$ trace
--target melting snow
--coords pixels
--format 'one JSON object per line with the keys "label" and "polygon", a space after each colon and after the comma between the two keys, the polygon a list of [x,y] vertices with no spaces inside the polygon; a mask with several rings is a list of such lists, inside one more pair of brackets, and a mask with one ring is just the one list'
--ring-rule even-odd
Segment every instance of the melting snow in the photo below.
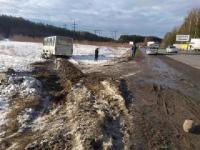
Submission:
{"label": "melting snow", "polygon": [[[5,72],[9,67],[19,72],[30,71],[30,63],[41,61],[45,61],[41,58],[42,48],[42,44],[38,43],[20,42],[4,41],[0,41],[0,72]],[[40,82],[33,77],[27,76],[12,75],[6,77],[8,83],[4,84],[0,84],[0,139],[6,133],[2,130],[2,126],[7,122],[6,118],[8,113],[11,108],[10,103],[12,101],[12,97],[17,94],[22,97],[26,98],[28,96],[36,96],[41,98],[41,90],[42,86]],[[121,57],[123,54],[127,52],[128,48],[117,48],[99,47],[99,60],[94,62],[94,52],[97,46],[74,44],[74,49],[73,56],[70,61],[74,63],[80,63],[94,65],[107,63],[115,58]],[[34,110],[30,108],[27,108],[19,114],[17,118],[18,122],[23,125],[20,129],[26,128],[26,122],[31,118],[34,113]],[[43,105],[48,105],[49,97],[45,97]],[[41,118],[40,117],[35,121],[42,126]]]}
{"label": "melting snow", "polygon": [[7,71],[8,68],[12,68],[17,71],[28,70],[30,70],[30,68],[29,64],[34,62],[37,61],[42,61],[41,56],[42,48],[42,44],[38,43],[20,42],[2,41],[0,41],[0,72],[3,71]]}
{"label": "melting snow", "polygon": [[[10,103],[12,100],[12,96],[18,94],[22,97],[27,97],[34,96],[36,97],[41,94],[40,93],[42,86],[40,82],[34,78],[25,76],[19,77],[21,76],[9,76],[8,79],[7,84],[0,84],[0,124],[0,138],[2,134],[3,136],[4,131],[2,131],[2,127],[6,122],[8,118],[7,119],[7,115],[9,111],[10,107]],[[25,111],[22,116],[18,116],[19,122],[20,123],[21,123],[28,119],[28,117],[31,117],[30,112],[31,114],[32,109],[28,109],[28,107]]]}
{"label": "melting snow", "polygon": [[[122,47],[115,48],[105,47],[101,47],[89,45],[83,45],[75,44],[74,46],[74,50],[72,59],[70,61],[73,63],[77,63],[77,62],[90,65],[94,65],[108,63],[109,61],[120,57],[124,54],[130,49]],[[94,61],[94,57],[95,49],[98,48],[99,48],[99,57],[98,61]]]}

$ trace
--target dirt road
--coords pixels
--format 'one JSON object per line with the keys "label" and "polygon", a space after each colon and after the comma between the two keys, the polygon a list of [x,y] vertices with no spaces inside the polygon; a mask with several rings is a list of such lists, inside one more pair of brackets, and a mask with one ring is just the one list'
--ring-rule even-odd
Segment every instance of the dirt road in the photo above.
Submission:
{"label": "dirt road", "polygon": [[199,123],[200,123],[199,112],[200,114],[200,91],[200,72],[199,70],[174,60],[162,55],[157,56],[146,56],[141,59],[136,58],[136,61],[125,61],[115,65],[116,66],[109,66],[98,68],[98,71],[114,77],[120,80],[121,89],[126,89],[122,94],[125,99],[132,99],[126,104],[129,111],[129,115],[132,116],[132,120],[130,128],[131,133],[130,134],[131,142],[130,149],[199,149],[200,145],[199,128],[194,134],[187,134],[183,132],[182,126],[185,119],[192,119]]}
{"label": "dirt road", "polygon": [[[200,81],[199,79],[200,71],[183,64],[170,59],[164,56],[147,56],[140,64],[141,68],[141,72],[132,77],[127,78],[127,84],[131,93],[133,93],[135,101],[133,103],[139,118],[135,122],[138,127],[136,130],[140,136],[143,135],[143,138],[148,144],[144,146],[136,142],[135,145],[142,149],[197,149],[200,145],[199,139],[200,141],[199,131],[195,134],[188,134],[184,133],[182,129],[182,125],[185,119],[193,119],[199,123],[200,119],[198,114],[200,113],[199,105],[200,99],[199,101],[200,94],[199,89]],[[133,139],[135,139],[135,135],[133,134]]]}
{"label": "dirt road", "polygon": [[75,66],[66,60],[62,59],[33,64],[34,69],[33,73],[33,77],[40,81],[42,85],[42,89],[49,98],[49,103],[47,107],[41,107],[39,100],[37,104],[32,103],[28,106],[23,106],[28,108],[33,107],[39,112],[37,116],[27,121],[25,126],[25,130],[19,132],[17,126],[5,135],[4,139],[0,141],[0,149],[14,149],[19,150],[23,149],[30,150],[44,150],[48,149],[61,150],[84,150],[91,149],[100,150],[102,149],[107,150],[112,149],[116,150],[163,149],[178,149],[183,150],[194,149],[198,150],[200,146],[200,131],[199,127],[192,133],[183,133],[182,125],[185,119],[193,119],[195,122],[200,123],[200,98],[200,79],[199,81],[200,71],[182,63],[161,55],[157,56],[144,56],[143,55],[133,60],[125,57],[109,65],[89,68],[80,66]]}

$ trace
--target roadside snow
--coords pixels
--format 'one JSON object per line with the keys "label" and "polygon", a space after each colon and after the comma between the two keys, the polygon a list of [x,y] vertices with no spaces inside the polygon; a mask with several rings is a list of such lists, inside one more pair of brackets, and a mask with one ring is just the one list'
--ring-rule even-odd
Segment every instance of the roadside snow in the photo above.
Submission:
{"label": "roadside snow", "polygon": [[[42,48],[42,44],[40,43],[20,42],[6,41],[0,41],[0,72],[5,71],[9,68],[11,68],[17,71],[26,71],[31,69],[30,67],[30,63],[31,63],[44,60],[41,58]],[[99,57],[98,61],[94,61],[94,53],[95,49],[99,46],[88,45],[74,44],[74,46],[73,57],[69,60],[73,63],[81,63],[90,65],[107,63],[112,60],[120,57],[128,51],[128,48],[120,47],[115,48],[107,47],[99,47]]]}
{"label": "roadside snow", "polygon": [[32,63],[38,61],[42,61],[41,57],[42,48],[42,44],[38,43],[22,42],[4,41],[0,41],[0,72],[5,71],[9,68],[11,68],[17,71],[21,71],[30,70],[30,63]]}
{"label": "roadside snow", "polygon": [[[7,116],[12,109],[12,105],[11,104],[14,96],[16,95],[20,95],[20,101],[33,97],[37,97],[41,95],[41,90],[42,86],[40,82],[34,78],[33,77],[23,76],[9,76],[6,84],[0,84],[0,126],[0,139],[3,135],[4,137],[3,125],[5,125],[8,120],[14,118],[7,118]],[[19,123],[21,123],[28,118],[27,116],[31,117],[30,114],[31,109],[28,108],[24,111],[27,112],[23,114],[23,117],[18,116],[19,120]]]}
{"label": "roadside snow", "polygon": [[[120,47],[116,48],[106,47],[101,47],[89,45],[85,45],[75,44],[74,46],[74,50],[72,59],[70,61],[73,63],[82,63],[86,65],[86,64],[90,65],[99,64],[103,64],[107,63],[112,60],[120,57],[124,54],[129,50],[128,48]],[[99,57],[98,61],[94,61],[94,53],[96,48],[99,48]]]}
{"label": "roadside snow", "polygon": [[[6,117],[11,111],[15,111],[14,107],[18,107],[18,106],[12,106],[13,100],[16,96],[19,97],[19,101],[15,101],[15,105],[18,103],[21,108],[21,104],[25,103],[24,101],[30,100],[31,102],[39,99],[43,99],[44,109],[47,104],[48,106],[49,97],[44,98],[44,91],[42,94],[42,87],[41,83],[30,75],[28,75],[24,72],[30,71],[30,64],[34,62],[41,61],[45,61],[41,59],[42,47],[41,43],[17,42],[9,41],[0,41],[0,72],[6,72],[10,68],[15,70],[13,71],[18,71],[22,74],[10,75],[6,75],[6,82],[0,85],[0,142],[2,137],[4,137],[5,133],[3,127],[10,119],[14,119]],[[127,52],[128,48],[119,48],[99,47],[99,60],[94,62],[94,51],[99,46],[85,45],[75,44],[74,49],[73,56],[70,61],[74,63],[82,63],[86,65],[92,65],[103,64],[107,63],[116,58],[120,57]],[[24,106],[25,107],[20,109],[21,113],[16,115],[17,122],[21,125],[20,129],[21,131],[28,126],[27,122],[35,115],[34,109]],[[41,122],[40,118],[34,118]],[[19,102],[23,101],[23,103]]]}

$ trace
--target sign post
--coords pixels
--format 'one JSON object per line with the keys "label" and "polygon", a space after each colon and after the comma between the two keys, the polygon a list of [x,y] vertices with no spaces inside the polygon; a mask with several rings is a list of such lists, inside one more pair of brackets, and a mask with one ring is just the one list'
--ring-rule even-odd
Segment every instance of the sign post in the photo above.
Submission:
{"label": "sign post", "polygon": [[181,42],[189,42],[190,38],[190,35],[176,35],[176,41]]}
{"label": "sign post", "polygon": [[[186,50],[187,49],[188,50],[188,45],[189,45],[188,42],[189,44],[190,39],[190,35],[176,35],[176,41],[181,43],[183,46],[185,42],[186,43],[187,43],[186,47],[187,46]],[[185,49],[184,47],[183,49]]]}

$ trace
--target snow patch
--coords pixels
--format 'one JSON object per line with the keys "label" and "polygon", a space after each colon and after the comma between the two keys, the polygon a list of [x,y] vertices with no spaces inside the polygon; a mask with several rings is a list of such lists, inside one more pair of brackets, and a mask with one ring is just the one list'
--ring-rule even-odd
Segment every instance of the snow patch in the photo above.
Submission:
{"label": "snow patch", "polygon": [[42,44],[40,43],[21,42],[6,41],[0,41],[0,72],[7,71],[8,68],[12,68],[17,71],[31,70],[30,65],[30,64],[37,61],[43,61],[41,57],[42,49]]}
{"label": "snow patch", "polygon": [[[108,63],[110,61],[116,58],[118,58],[120,57],[128,51],[130,49],[121,47],[115,48],[105,47],[101,47],[90,45],[85,45],[75,44],[74,46],[74,50],[72,59],[70,61],[75,64],[80,63],[91,65],[95,65]],[[99,48],[99,57],[98,61],[95,61],[94,59],[95,49],[98,48]]]}
{"label": "snow patch", "polygon": [[[5,132],[1,129],[3,125],[5,125],[7,121],[7,116],[10,110],[12,110],[12,106],[10,104],[13,99],[13,96],[18,94],[21,98],[22,102],[23,100],[23,98],[32,98],[30,97],[37,98],[41,98],[41,91],[42,85],[39,81],[32,77],[26,76],[9,76],[6,84],[0,84],[0,127],[0,138],[4,133]],[[17,119],[22,126],[21,128],[25,127],[26,126],[25,122],[27,122],[33,116],[34,110],[31,108],[26,108],[17,118]]]}

